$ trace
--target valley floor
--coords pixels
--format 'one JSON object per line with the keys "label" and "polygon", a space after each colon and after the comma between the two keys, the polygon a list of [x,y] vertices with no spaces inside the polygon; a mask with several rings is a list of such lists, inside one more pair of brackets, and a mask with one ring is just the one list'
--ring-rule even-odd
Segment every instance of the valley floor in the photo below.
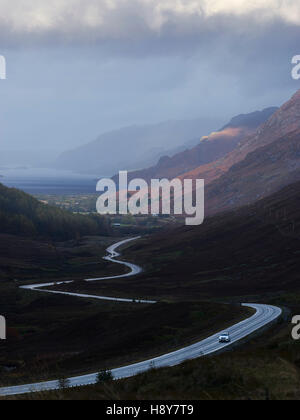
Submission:
{"label": "valley floor", "polygon": [[[48,281],[52,278],[77,280],[71,285],[56,286],[60,290],[119,297],[131,297],[159,300],[157,305],[141,305],[102,303],[53,295],[47,295],[19,290],[15,275],[28,269],[13,263],[13,274],[6,270],[0,293],[1,302],[12,323],[9,341],[0,347],[1,385],[47,379],[120,366],[174,349],[217,331],[247,315],[234,303],[245,302],[265,303],[287,308],[283,323],[235,351],[218,356],[195,360],[170,369],[154,370],[131,379],[91,387],[20,397],[31,399],[186,399],[300,399],[300,343],[291,338],[291,316],[300,314],[299,255],[300,201],[300,184],[296,183],[254,205],[208,219],[203,226],[193,229],[182,227],[151,237],[146,237],[124,250],[124,259],[144,266],[145,272],[133,278],[109,280],[87,284],[81,278],[104,276],[120,269],[111,267],[106,261],[98,262],[107,246],[107,239],[95,246],[96,242],[72,242],[71,249],[60,245],[45,264],[39,264],[38,259],[32,261],[25,254],[23,262],[32,265],[24,279],[30,281],[30,273],[35,272],[37,279],[44,271],[43,280]],[[1,258],[10,258],[4,246]],[[58,270],[51,278],[51,266]],[[57,265],[55,255],[61,256]]]}
{"label": "valley floor", "polygon": [[[200,340],[249,316],[251,311],[236,305],[226,305],[197,301],[161,301],[154,305],[130,303],[106,302],[43,293],[19,288],[20,281],[5,280],[1,284],[0,304],[8,324],[8,341],[0,343],[0,352],[1,386],[46,380],[77,375],[107,368],[118,367],[163,354]],[[98,251],[111,241],[103,238],[87,238],[78,243],[56,244],[63,257],[67,251],[72,257],[62,261],[62,265],[68,263],[73,271],[80,265],[80,275],[86,278],[94,274],[97,264],[94,246]],[[102,253],[96,257],[100,261],[98,275],[123,274],[124,268],[114,267],[106,262],[101,262]],[[49,273],[46,269],[45,276],[37,278],[39,282],[49,280]],[[52,264],[57,270],[55,259],[47,264],[50,269]],[[120,273],[114,273],[117,268]]]}

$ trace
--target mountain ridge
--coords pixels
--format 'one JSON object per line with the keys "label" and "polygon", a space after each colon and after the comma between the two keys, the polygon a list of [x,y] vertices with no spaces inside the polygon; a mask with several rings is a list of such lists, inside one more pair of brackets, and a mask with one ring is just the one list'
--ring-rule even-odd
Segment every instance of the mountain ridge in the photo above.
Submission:
{"label": "mountain ridge", "polygon": [[[206,178],[207,187],[206,192],[206,200],[207,212],[210,214],[248,204],[274,193],[287,185],[300,179],[300,90],[295,95],[270,117],[268,121],[259,128],[254,136],[244,139],[239,148],[224,158],[222,162],[215,163],[215,168],[211,168],[211,178]],[[196,175],[200,175],[201,167]]]}
{"label": "mountain ridge", "polygon": [[165,156],[161,157],[157,164],[146,169],[129,173],[129,179],[137,178],[141,178],[148,181],[153,178],[167,178],[171,179],[179,176],[195,168],[212,162],[224,156],[236,148],[238,144],[244,137],[249,136],[279,108],[273,107],[269,107],[261,111],[257,111],[247,114],[241,114],[232,118],[230,122],[224,126],[218,132],[213,132],[208,136],[201,137],[199,144],[194,147],[178,153],[173,156]]}
{"label": "mountain ridge", "polygon": [[290,100],[285,103],[263,124],[258,128],[254,135],[247,136],[240,142],[237,148],[222,158],[209,164],[200,166],[192,171],[183,174],[180,178],[204,179],[207,185],[224,175],[232,166],[245,159],[249,153],[253,152],[256,149],[265,146],[282,137],[300,128],[300,89]]}

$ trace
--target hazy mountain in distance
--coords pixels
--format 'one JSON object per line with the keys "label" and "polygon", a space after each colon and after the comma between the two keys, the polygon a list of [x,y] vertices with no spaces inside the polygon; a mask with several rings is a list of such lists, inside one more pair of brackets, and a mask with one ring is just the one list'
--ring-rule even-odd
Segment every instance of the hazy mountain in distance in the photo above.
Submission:
{"label": "hazy mountain in distance", "polygon": [[67,151],[58,157],[55,163],[55,167],[61,169],[71,170],[82,173],[88,173],[101,176],[111,176],[122,170],[134,170],[154,164],[160,157],[172,150],[176,153],[176,148],[181,147],[185,144],[210,132],[220,125],[220,121],[216,119],[199,119],[194,120],[168,121],[153,125],[135,126],[127,127],[117,130],[105,133],[100,136],[94,141],[73,150]]}
{"label": "hazy mountain in distance", "polygon": [[163,157],[166,155],[171,157],[194,147],[199,143],[199,137],[195,137],[197,138],[192,139],[181,145],[171,149],[167,150],[167,151],[161,148],[153,149],[145,153],[144,158],[142,157],[138,166],[141,168],[145,168],[151,164],[158,161]]}
{"label": "hazy mountain in distance", "polygon": [[171,179],[181,175],[198,167],[214,161],[224,156],[235,149],[243,138],[255,133],[256,129],[279,109],[275,107],[273,107],[247,114],[243,114],[235,117],[226,125],[218,131],[212,133],[208,136],[202,137],[190,144],[190,148],[184,147],[176,153],[161,157],[157,164],[146,169],[133,172],[129,175],[130,179],[137,178],[142,178],[148,180],[155,178],[166,178]]}

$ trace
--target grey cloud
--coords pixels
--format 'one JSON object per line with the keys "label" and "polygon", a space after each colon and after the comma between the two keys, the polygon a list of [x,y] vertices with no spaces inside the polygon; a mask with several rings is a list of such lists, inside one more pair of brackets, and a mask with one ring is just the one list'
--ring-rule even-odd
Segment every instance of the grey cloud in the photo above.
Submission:
{"label": "grey cloud", "polygon": [[[53,14],[56,18],[50,26],[45,24],[26,29],[26,19],[16,7],[16,21],[13,26],[9,14],[3,13],[8,0],[0,0],[0,54],[7,55],[8,69],[8,81],[0,86],[1,94],[7,99],[0,103],[0,119],[2,144],[18,146],[26,144],[42,147],[46,143],[62,149],[85,143],[104,131],[135,123],[152,123],[168,119],[188,119],[200,116],[226,120],[239,113],[251,111],[268,106],[279,105],[300,87],[290,76],[292,56],[299,53],[300,26],[283,15],[275,14],[267,18],[262,18],[257,11],[249,10],[242,14],[234,14],[230,9],[217,13],[208,14],[200,10],[196,13],[184,13],[175,10],[178,3],[201,5],[203,0],[152,0],[148,1],[134,0],[117,1],[119,7],[108,12],[103,23],[94,27],[83,24],[84,4],[101,3],[94,0],[89,1],[53,0],[49,4],[69,4],[61,13]],[[152,22],[154,5],[168,4],[170,8],[163,12],[164,20]],[[32,4],[33,0],[10,0],[11,7],[17,4]],[[268,0],[274,4],[278,1]]]}
{"label": "grey cloud", "polygon": [[294,5],[294,13],[289,13],[290,8],[287,0],[258,0],[255,7],[249,7],[250,1],[240,0],[238,8],[236,2],[232,0],[223,1],[219,0],[214,0],[215,9],[210,6],[210,2],[203,0],[88,0],[54,0],[50,2],[46,0],[0,0],[0,47],[6,47],[76,45],[99,45],[110,50],[118,52],[142,51],[145,46],[149,53],[170,50],[184,49],[188,46],[188,50],[207,42],[217,34],[222,34],[225,38],[232,35],[241,37],[263,35],[266,29],[275,22],[292,26],[299,26],[293,17],[300,15],[300,5]]}

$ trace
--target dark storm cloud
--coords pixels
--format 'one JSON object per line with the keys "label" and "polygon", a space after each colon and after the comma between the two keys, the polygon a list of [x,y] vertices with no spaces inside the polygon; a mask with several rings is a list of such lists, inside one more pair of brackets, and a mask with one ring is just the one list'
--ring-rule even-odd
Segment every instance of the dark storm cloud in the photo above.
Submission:
{"label": "dark storm cloud", "polygon": [[166,119],[187,119],[201,116],[225,120],[236,114],[272,105],[279,105],[300,87],[291,77],[291,57],[300,53],[300,3],[287,0],[269,0],[252,2],[244,0],[217,0],[213,2],[202,0],[88,0],[0,0],[0,54],[7,55],[8,79],[1,87],[1,94],[7,98],[0,103],[0,122],[3,142],[17,147],[21,144],[36,146],[46,143],[61,149],[89,141],[102,131],[134,123],[151,123]]}
{"label": "dark storm cloud", "polygon": [[[101,45],[110,47],[114,50],[132,52],[136,49],[140,52],[148,53],[184,50],[189,50],[213,40],[217,35],[241,37],[261,37],[269,27],[281,22],[291,26],[300,26],[300,5],[290,0],[258,0],[254,3],[247,0],[185,0],[88,0],[19,0],[0,0],[0,44],[2,48],[8,46],[67,45]],[[147,49],[142,48],[146,45]]]}

